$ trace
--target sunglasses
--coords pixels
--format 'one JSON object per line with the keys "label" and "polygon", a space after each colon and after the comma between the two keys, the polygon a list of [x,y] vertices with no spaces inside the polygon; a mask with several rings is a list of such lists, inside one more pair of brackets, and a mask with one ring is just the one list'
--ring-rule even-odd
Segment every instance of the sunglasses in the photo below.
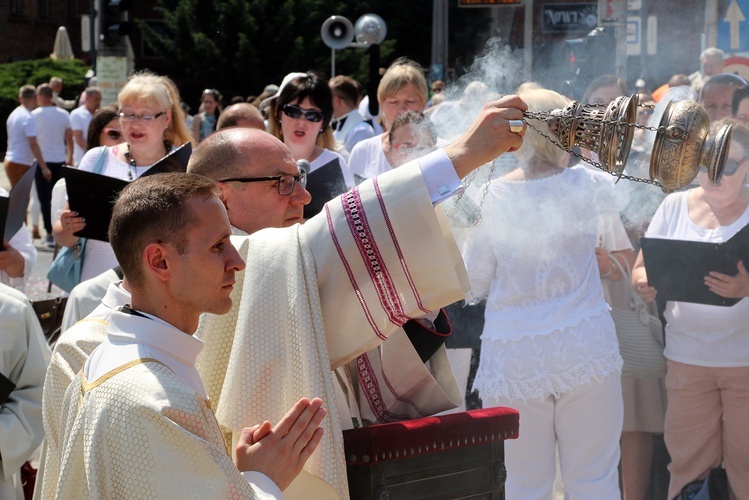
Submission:
{"label": "sunglasses", "polygon": [[293,119],[297,119],[304,115],[306,121],[313,122],[321,122],[324,116],[322,111],[316,110],[305,110],[295,105],[291,104],[287,104],[282,107],[283,113],[287,116]]}
{"label": "sunglasses", "polygon": [[[743,158],[739,161],[732,159],[727,159],[724,164],[723,175],[726,176],[730,176],[734,175],[740,166],[749,159],[749,156]],[[700,170],[703,172],[707,172],[707,167],[701,165]]]}
{"label": "sunglasses", "polygon": [[122,135],[123,134],[119,131],[114,129],[107,129],[104,131],[109,139],[113,140],[117,140],[121,139]]}

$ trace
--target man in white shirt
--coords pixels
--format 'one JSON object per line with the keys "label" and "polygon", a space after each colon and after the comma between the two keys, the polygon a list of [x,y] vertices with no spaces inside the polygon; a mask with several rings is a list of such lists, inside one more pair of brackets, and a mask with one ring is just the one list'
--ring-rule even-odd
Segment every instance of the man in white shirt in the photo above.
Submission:
{"label": "man in white shirt", "polygon": [[354,145],[362,140],[370,138],[376,135],[372,125],[364,119],[357,109],[359,93],[359,88],[357,82],[351,78],[343,75],[339,75],[332,78],[329,83],[333,97],[333,119],[331,123],[336,141],[344,145],[349,154]]}
{"label": "man in white shirt", "polygon": [[71,125],[74,143],[74,158],[73,156],[74,165],[78,165],[84,154],[87,148],[88,129],[94,114],[99,107],[102,99],[101,92],[98,87],[87,87],[84,92],[86,96],[85,103],[73,110],[70,114]]}
{"label": "man in white shirt", "polygon": [[73,140],[69,113],[53,104],[53,90],[48,84],[41,84],[37,89],[37,101],[38,107],[31,113],[35,121],[38,142],[41,150],[40,165],[43,162],[51,173],[49,177],[45,175],[45,169],[37,170],[35,179],[37,191],[42,210],[42,214],[47,237],[47,246],[54,247],[54,241],[52,235],[51,204],[52,187],[62,176],[62,169],[65,164],[72,165],[73,161]]}
{"label": "man in white shirt", "polygon": [[66,100],[61,97],[60,94],[62,91],[63,86],[63,82],[61,78],[55,76],[50,79],[49,85],[53,91],[53,98],[52,103],[56,106],[66,110],[73,110],[76,106],[76,100]]}
{"label": "man in white shirt", "polygon": [[5,170],[12,187],[28,169],[33,164],[35,157],[39,162],[39,167],[45,177],[51,178],[51,173],[44,162],[36,137],[37,133],[35,121],[32,117],[31,112],[36,106],[36,89],[30,85],[25,85],[20,88],[18,97],[20,104],[9,116],[6,123],[8,141],[5,159]]}
{"label": "man in white shirt", "polygon": [[130,283],[131,303],[111,313],[105,342],[93,351],[81,374],[66,391],[59,437],[48,435],[49,453],[42,496],[76,498],[84,496],[123,498],[138,496],[150,498],[172,498],[180,491],[207,498],[277,498],[299,472],[323,436],[319,425],[326,413],[320,400],[301,399],[273,428],[268,421],[244,430],[236,448],[236,467],[227,453],[223,437],[210,407],[205,389],[193,363],[203,346],[193,335],[202,312],[225,313],[232,307],[231,293],[236,273],[245,267],[242,259],[230,241],[231,232],[226,212],[213,182],[198,176],[178,173],[157,175],[137,180],[124,189],[114,207],[109,240]]}

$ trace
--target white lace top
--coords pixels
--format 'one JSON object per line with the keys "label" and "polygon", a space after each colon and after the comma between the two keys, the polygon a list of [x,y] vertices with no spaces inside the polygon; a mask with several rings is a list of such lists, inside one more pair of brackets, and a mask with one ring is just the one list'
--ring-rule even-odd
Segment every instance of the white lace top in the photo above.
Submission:
{"label": "white lace top", "polygon": [[600,217],[610,219],[599,227],[609,227],[618,218],[611,184],[604,177],[585,169],[566,169],[547,178],[524,181],[497,180],[492,182],[482,211],[484,215],[482,224],[468,234],[464,249],[464,257],[471,281],[473,298],[487,298],[479,371],[473,384],[483,397],[530,398],[559,393],[619,370],[621,366],[614,326],[604,299],[594,250],[601,242],[597,241]]}

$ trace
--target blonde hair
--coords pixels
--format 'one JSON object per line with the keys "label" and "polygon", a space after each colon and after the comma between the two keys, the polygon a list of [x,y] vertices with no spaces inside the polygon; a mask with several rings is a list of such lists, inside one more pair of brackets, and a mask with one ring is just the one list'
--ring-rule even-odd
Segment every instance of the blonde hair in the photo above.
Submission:
{"label": "blonde hair", "polygon": [[395,94],[409,84],[413,86],[419,94],[425,106],[427,102],[429,93],[428,87],[423,70],[416,62],[406,58],[400,58],[393,63],[384,74],[379,84],[377,92],[377,99],[380,104],[387,98]]}
{"label": "blonde hair", "polygon": [[181,108],[181,100],[178,89],[172,80],[167,77],[144,71],[132,75],[118,94],[118,105],[121,110],[124,105],[135,103],[141,103],[156,109],[171,110],[171,120],[164,132],[164,139],[174,146],[180,146],[188,142],[192,142],[192,136],[187,127]]}
{"label": "blonde hair", "polygon": [[[534,158],[559,166],[567,153],[541,135],[528,125],[521,148],[517,152],[518,156],[527,162]],[[527,104],[530,111],[547,111],[564,107],[569,103],[568,99],[554,91],[541,88],[531,88],[517,93]],[[543,134],[553,136],[546,124],[536,120],[530,120],[529,124],[536,128]]]}

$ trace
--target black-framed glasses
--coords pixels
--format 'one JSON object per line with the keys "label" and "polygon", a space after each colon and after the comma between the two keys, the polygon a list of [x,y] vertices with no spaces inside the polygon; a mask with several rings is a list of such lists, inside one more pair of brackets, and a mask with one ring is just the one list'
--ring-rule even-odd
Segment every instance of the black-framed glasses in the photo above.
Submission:
{"label": "black-framed glasses", "polygon": [[[724,162],[723,176],[730,176],[734,175],[740,166],[749,159],[749,156],[747,156],[738,161],[729,158]],[[707,173],[707,167],[701,165],[700,170]]]}
{"label": "black-framed glasses", "polygon": [[222,183],[233,182],[248,183],[255,182],[276,181],[279,195],[288,196],[293,193],[296,183],[299,183],[302,187],[306,187],[307,181],[307,173],[302,171],[297,175],[285,174],[276,176],[256,177],[252,178],[246,177],[223,179],[225,180],[217,181]]}
{"label": "black-framed glasses", "polygon": [[287,104],[282,107],[282,112],[289,117],[295,119],[299,119],[302,115],[307,121],[314,122],[319,122],[323,120],[324,115],[322,111],[316,110],[305,110],[295,105],[291,104]]}
{"label": "black-framed glasses", "polygon": [[142,115],[138,115],[130,113],[126,114],[127,113],[119,113],[119,116],[122,121],[128,122],[132,122],[138,120],[144,122],[150,122],[155,120],[161,116],[167,113],[163,111],[154,115],[150,115],[146,114]]}

